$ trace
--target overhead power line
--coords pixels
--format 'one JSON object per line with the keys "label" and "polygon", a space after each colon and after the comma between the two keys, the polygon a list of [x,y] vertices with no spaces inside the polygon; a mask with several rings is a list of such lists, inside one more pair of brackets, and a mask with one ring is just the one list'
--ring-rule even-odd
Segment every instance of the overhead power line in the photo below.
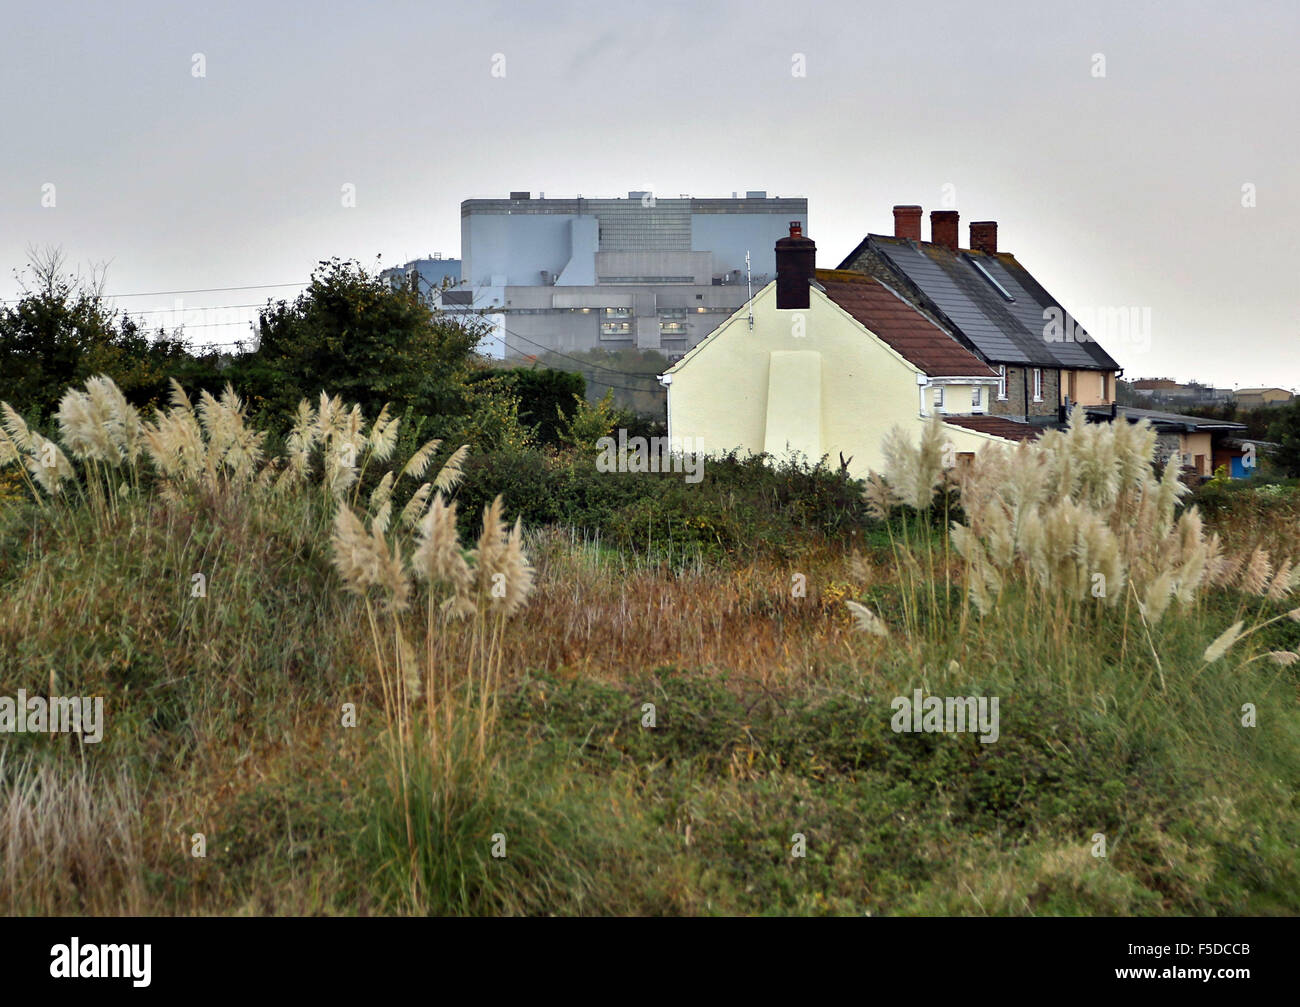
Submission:
{"label": "overhead power line", "polygon": [[[199,288],[144,292],[122,293],[106,293],[101,296],[106,300],[119,298],[153,296],[167,296],[179,294],[222,292],[308,286],[307,282],[269,284],[208,288]],[[13,304],[20,303],[25,298],[1,299],[0,303]]]}
{"label": "overhead power line", "polygon": [[132,316],[169,313],[181,313],[197,311],[210,311],[255,308],[262,308],[263,304],[238,304],[236,305],[198,305],[186,307],[181,307],[150,309],[125,311],[125,313]]}
{"label": "overhead power line", "polygon": [[104,298],[134,297],[145,296],[165,296],[177,294],[219,292],[225,292],[243,290],[270,289],[297,286],[308,286],[307,281],[301,282],[273,284],[265,284],[210,288],[196,288],[190,289],[118,294],[105,294]]}
{"label": "overhead power line", "polygon": [[[552,349],[542,344],[516,333],[502,325],[502,329],[506,334],[529,343],[543,350],[549,354],[571,361],[586,369],[600,370],[620,376],[638,379],[657,380],[656,375],[643,372],[628,372],[605,367],[576,358]],[[644,391],[648,389],[631,389]],[[601,384],[608,384],[603,380]]]}

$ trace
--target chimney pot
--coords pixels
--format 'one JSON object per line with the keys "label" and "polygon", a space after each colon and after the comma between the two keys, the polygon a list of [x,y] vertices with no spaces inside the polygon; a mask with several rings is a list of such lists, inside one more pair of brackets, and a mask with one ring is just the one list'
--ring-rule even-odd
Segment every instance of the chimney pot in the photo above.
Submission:
{"label": "chimney pot", "polygon": [[969,229],[971,250],[993,255],[997,254],[997,223],[993,221],[970,222]]}
{"label": "chimney pot", "polygon": [[922,207],[918,205],[895,205],[893,210],[895,225],[894,237],[907,238],[919,242],[921,241],[921,233]]}
{"label": "chimney pot", "polygon": [[930,215],[932,243],[939,244],[954,252],[958,251],[958,229],[959,215],[957,210],[933,210]]}
{"label": "chimney pot", "polygon": [[775,244],[777,309],[807,309],[810,305],[809,286],[815,274],[816,245],[812,240],[803,235],[801,221],[790,221],[790,235],[777,240]]}

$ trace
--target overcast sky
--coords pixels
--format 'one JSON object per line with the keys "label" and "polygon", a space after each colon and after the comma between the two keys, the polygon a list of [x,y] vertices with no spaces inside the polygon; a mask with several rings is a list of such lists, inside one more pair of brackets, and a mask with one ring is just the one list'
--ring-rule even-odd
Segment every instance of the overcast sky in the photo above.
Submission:
{"label": "overcast sky", "polygon": [[[823,266],[834,266],[868,232],[891,233],[893,203],[921,203],[929,214],[952,191],[962,221],[997,219],[1000,242],[1078,315],[1103,306],[1151,309],[1150,337],[1107,346],[1132,377],[1165,376],[1221,384],[1300,386],[1297,236],[1300,231],[1300,2],[895,3],[806,2],[508,3],[262,3],[44,3],[8,13],[0,47],[0,298],[12,298],[27,246],[59,245],[75,265],[110,262],[107,289],[133,310],[258,303],[295,287],[172,295],[153,292],[304,282],[316,260],[336,256],[389,265],[432,252],[459,254],[459,201],[525,189],[550,195],[618,196],[634,188],[707,197],[750,189],[809,198],[809,228]],[[255,309],[192,315],[195,341],[237,338]],[[355,185],[355,207],[343,207],[343,185]]]}

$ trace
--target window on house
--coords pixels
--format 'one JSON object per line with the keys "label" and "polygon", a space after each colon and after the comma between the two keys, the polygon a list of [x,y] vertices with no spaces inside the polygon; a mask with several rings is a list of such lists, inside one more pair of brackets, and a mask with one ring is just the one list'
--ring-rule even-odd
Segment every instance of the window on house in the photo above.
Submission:
{"label": "window on house", "polygon": [[982,389],[979,387],[973,387],[971,394],[971,402],[973,410],[982,408]]}
{"label": "window on house", "polygon": [[999,372],[998,389],[997,394],[998,400],[1003,401],[1007,400],[1007,366],[1004,364],[998,367]]}
{"label": "window on house", "polygon": [[1033,368],[1033,400],[1040,403],[1043,399],[1042,368]]}
{"label": "window on house", "polygon": [[936,408],[942,408],[944,404],[944,389],[941,385],[933,389],[933,403]]}

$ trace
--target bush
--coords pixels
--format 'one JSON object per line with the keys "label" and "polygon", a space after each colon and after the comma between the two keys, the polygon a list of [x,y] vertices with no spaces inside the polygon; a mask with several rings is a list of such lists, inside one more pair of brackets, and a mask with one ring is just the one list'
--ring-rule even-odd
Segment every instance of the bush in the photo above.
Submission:
{"label": "bush", "polygon": [[686,483],[684,473],[600,472],[594,464],[594,452],[575,449],[559,453],[536,450],[471,453],[461,494],[463,527],[468,530],[484,506],[500,493],[528,526],[563,525],[601,535],[613,545],[636,552],[699,548],[705,555],[745,557],[756,551],[785,556],[795,546],[825,539],[844,542],[870,520],[855,482],[824,467],[789,461],[775,466],[758,456],[740,458],[734,453],[704,460],[702,481]]}
{"label": "bush", "polygon": [[585,381],[582,374],[547,368],[535,369],[521,367],[510,369],[486,369],[470,376],[471,385],[488,380],[518,400],[518,421],[529,427],[536,443],[545,446],[560,446],[559,434],[562,423],[559,413],[566,418],[572,415],[574,408],[574,396],[581,398],[585,395]]}

